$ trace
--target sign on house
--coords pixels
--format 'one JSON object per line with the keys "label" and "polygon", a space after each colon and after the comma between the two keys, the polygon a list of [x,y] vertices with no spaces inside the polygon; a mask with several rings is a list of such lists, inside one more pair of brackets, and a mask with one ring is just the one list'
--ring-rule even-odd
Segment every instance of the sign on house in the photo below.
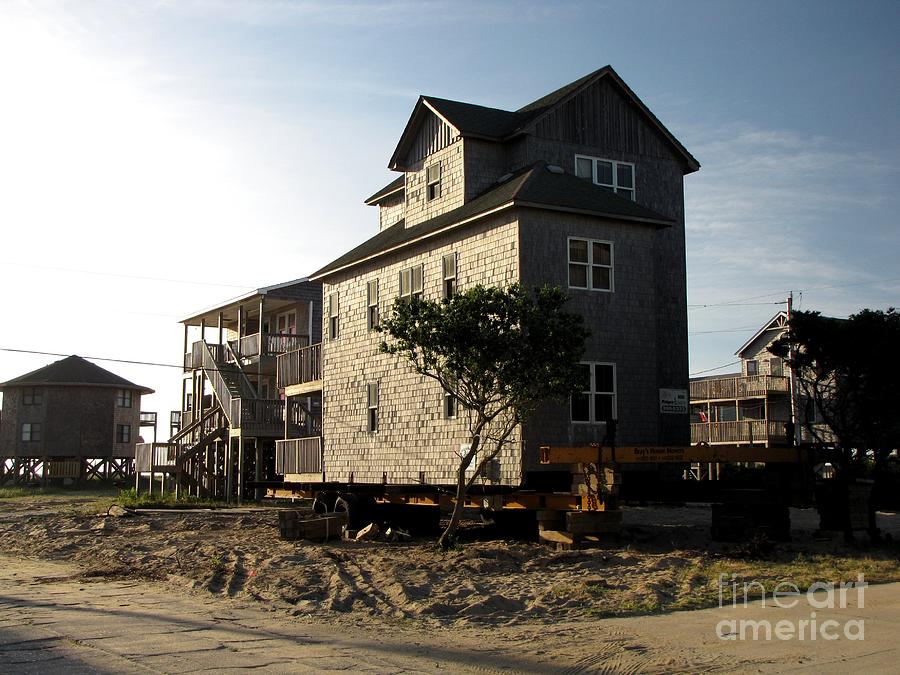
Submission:
{"label": "sign on house", "polygon": [[684,389],[675,389],[661,388],[659,391],[660,412],[667,414],[687,414],[689,411],[689,406],[688,391]]}

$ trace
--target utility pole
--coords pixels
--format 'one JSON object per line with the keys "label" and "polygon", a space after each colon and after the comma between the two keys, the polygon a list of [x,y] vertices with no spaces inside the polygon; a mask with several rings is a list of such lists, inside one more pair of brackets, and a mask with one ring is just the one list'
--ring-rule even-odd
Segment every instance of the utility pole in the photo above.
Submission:
{"label": "utility pole", "polygon": [[[794,368],[789,364],[789,387],[791,414],[791,420],[793,428],[794,440],[794,446],[799,448],[801,437],[801,431],[798,420],[797,409],[796,382]],[[790,322],[792,318],[793,292],[789,291],[788,297],[786,301],[788,329],[790,327]],[[794,347],[793,343],[789,343],[789,361],[794,362]]]}

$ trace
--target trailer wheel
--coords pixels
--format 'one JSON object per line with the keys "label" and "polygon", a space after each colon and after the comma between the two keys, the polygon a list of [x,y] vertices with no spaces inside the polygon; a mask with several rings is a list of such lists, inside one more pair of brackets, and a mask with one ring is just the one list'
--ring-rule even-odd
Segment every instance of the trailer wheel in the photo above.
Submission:
{"label": "trailer wheel", "polygon": [[313,503],[313,512],[321,514],[331,513],[335,511],[336,503],[339,497],[338,493],[331,491],[323,491],[316,494]]}
{"label": "trailer wheel", "polygon": [[352,529],[358,529],[366,526],[375,520],[375,514],[376,500],[370,495],[361,495],[350,493],[340,493],[335,502],[334,508],[335,512],[346,512],[348,515],[348,526]]}

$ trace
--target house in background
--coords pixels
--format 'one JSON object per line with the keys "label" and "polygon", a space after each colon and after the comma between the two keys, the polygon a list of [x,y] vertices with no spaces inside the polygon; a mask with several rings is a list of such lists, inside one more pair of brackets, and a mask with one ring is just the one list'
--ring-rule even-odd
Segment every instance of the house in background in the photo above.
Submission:
{"label": "house in background", "polygon": [[142,423],[152,418],[155,424],[155,414],[140,413],[141,396],[154,393],[151,389],[131,382],[80,357],[74,355],[1,384],[3,407],[0,419],[0,466],[3,472],[0,482],[26,482],[50,479],[84,479],[91,478],[124,479],[131,475],[135,446]]}
{"label": "house in background", "polygon": [[167,443],[140,444],[136,456],[138,473],[181,474],[185,487],[198,494],[222,495],[233,490],[235,477],[242,484],[248,475],[258,480],[274,474],[275,441],[298,436],[316,437],[321,433],[321,396],[316,392],[304,392],[303,396],[286,397],[277,382],[276,368],[284,355],[287,365],[308,356],[310,344],[321,342],[322,296],[321,283],[300,279],[258,289],[184,319],[182,409],[172,413],[171,423],[173,434]]}
{"label": "house in background", "polygon": [[[737,373],[690,379],[691,443],[695,443],[777,446],[786,446],[798,441],[803,445],[815,441],[809,431],[807,421],[817,425],[824,439],[828,437],[817,418],[815,408],[797,389],[794,395],[796,415],[792,416],[790,368],[783,360],[768,351],[769,347],[787,331],[788,313],[782,310],[764,324],[736,353],[741,363],[741,372]],[[797,420],[797,430],[792,423],[795,416]]]}

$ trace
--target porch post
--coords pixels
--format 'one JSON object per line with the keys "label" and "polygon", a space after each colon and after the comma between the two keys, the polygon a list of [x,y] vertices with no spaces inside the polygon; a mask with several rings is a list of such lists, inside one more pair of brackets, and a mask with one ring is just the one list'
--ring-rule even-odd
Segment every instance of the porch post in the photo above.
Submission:
{"label": "porch post", "polygon": [[223,313],[221,310],[218,314],[218,344],[223,345]]}
{"label": "porch post", "polygon": [[[188,335],[189,327],[186,321],[184,324],[183,350],[183,364],[184,362],[184,358],[188,351]],[[196,365],[192,363],[192,368]]]}
{"label": "porch post", "polygon": [[237,504],[242,505],[242,498],[244,482],[243,460],[244,442],[244,437],[242,435],[238,437],[238,451],[237,474],[237,485],[238,489],[237,496]]}

